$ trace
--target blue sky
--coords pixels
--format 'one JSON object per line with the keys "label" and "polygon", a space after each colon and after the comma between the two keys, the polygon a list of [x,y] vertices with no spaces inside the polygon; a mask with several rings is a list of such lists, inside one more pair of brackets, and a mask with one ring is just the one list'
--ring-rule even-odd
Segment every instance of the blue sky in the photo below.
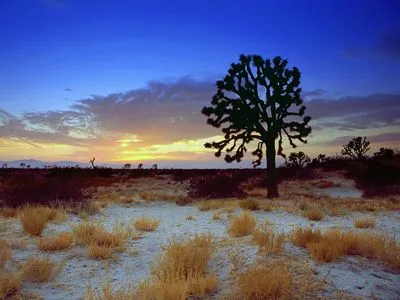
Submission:
{"label": "blue sky", "polygon": [[[139,157],[145,157],[146,147],[157,145],[172,145],[178,154],[184,147],[178,142],[189,138],[202,139],[219,133],[206,128],[204,116],[183,119],[184,114],[196,114],[210,101],[214,82],[224,76],[231,63],[237,61],[239,54],[259,54],[266,58],[280,55],[288,59],[290,66],[298,66],[302,73],[302,89],[320,99],[309,109],[314,112],[315,126],[320,132],[314,131],[320,148],[322,141],[333,143],[358,134],[377,136],[388,133],[391,138],[389,142],[398,141],[392,134],[399,125],[396,115],[400,108],[396,100],[400,94],[400,20],[397,15],[400,10],[400,2],[395,0],[315,1],[239,1],[235,0],[172,1],[12,0],[2,0],[0,12],[0,147],[0,158],[39,157],[32,147],[39,147],[50,159],[84,158],[95,148],[111,161],[113,152],[122,150],[115,143],[119,140],[139,140],[142,136],[148,139]],[[183,91],[195,98],[204,95],[204,99],[193,101],[180,111],[170,99],[148,104],[141,98],[130,106],[119,107],[117,98],[125,98],[132,93],[140,98],[142,94],[150,95],[160,89],[167,91]],[[195,124],[193,137],[185,135],[185,126],[180,127],[181,134],[173,134],[174,140],[166,140],[160,137],[171,134],[166,132],[156,137],[155,133],[160,127],[149,129],[157,121],[162,121],[165,114],[165,122]],[[342,109],[335,108],[336,115],[331,115],[322,120],[317,117],[325,110],[320,104],[333,99],[341,99]],[[372,127],[350,118],[362,111],[363,103],[368,105],[368,114],[376,121]],[[90,118],[97,123],[86,124],[85,134],[70,125],[85,122]],[[89,146],[73,139],[90,135],[95,137]],[[162,102],[159,115],[154,115],[149,111]],[[135,118],[144,121],[133,128],[129,123]],[[127,113],[123,122],[112,112]],[[110,137],[114,140],[115,144],[100,143]],[[77,108],[84,103],[86,116]],[[323,138],[328,131],[331,136],[330,142]],[[88,104],[85,99],[100,96]],[[384,113],[385,104],[392,114]],[[376,100],[378,113],[372,110]],[[148,114],[152,122],[146,123]],[[347,126],[339,125],[343,120]],[[9,155],[14,148],[14,155]]]}
{"label": "blue sky", "polygon": [[398,1],[287,1],[283,4],[279,1],[144,1],[8,0],[2,2],[0,14],[0,45],[1,68],[0,73],[0,100],[3,108],[16,114],[24,111],[66,108],[71,102],[94,94],[99,95],[125,91],[143,86],[150,80],[172,79],[187,75],[215,77],[225,72],[231,62],[235,61],[240,53],[260,54],[266,57],[282,55],[303,72],[303,90],[322,89],[335,93],[356,95],[380,92],[394,92],[399,90],[398,84],[400,61],[377,52],[383,38],[400,28],[400,22],[395,14],[400,8]]}

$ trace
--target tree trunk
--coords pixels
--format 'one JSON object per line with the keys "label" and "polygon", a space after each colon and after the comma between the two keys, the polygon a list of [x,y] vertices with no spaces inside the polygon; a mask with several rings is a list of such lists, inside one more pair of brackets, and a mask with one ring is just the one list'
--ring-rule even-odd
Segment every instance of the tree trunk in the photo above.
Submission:
{"label": "tree trunk", "polygon": [[272,140],[266,143],[267,147],[267,158],[267,198],[272,198],[279,197],[278,189],[277,184],[276,167],[275,154],[276,156],[275,144],[275,140]]}

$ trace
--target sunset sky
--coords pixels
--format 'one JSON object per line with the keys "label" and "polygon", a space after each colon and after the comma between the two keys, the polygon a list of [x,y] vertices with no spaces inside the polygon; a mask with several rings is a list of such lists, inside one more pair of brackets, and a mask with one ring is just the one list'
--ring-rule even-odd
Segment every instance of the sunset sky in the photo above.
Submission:
{"label": "sunset sky", "polygon": [[[206,117],[200,113],[202,107],[209,104],[216,90],[215,81],[223,78],[232,62],[237,62],[240,54],[258,54],[268,59],[278,55],[288,59],[290,67],[297,66],[302,73],[301,86],[313,130],[307,144],[294,149],[287,147],[285,153],[302,150],[311,156],[321,153],[333,155],[340,152],[341,146],[354,136],[368,136],[374,150],[383,146],[400,147],[400,17],[400,1],[370,0],[339,1],[205,0],[201,1],[149,0],[145,1],[41,0],[3,0],[0,9],[0,160],[35,159],[50,161],[70,160],[84,162],[94,155],[99,163],[142,163],[170,167],[225,167],[226,163],[204,148],[203,144],[216,138],[221,132],[206,124]],[[251,165],[246,160],[241,166]]]}

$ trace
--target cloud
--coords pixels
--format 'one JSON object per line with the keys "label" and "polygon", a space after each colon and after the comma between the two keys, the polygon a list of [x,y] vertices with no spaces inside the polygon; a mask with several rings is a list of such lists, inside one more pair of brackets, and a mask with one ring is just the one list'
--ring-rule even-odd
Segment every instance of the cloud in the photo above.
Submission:
{"label": "cloud", "polygon": [[67,92],[72,92],[73,90],[74,89],[68,87],[63,90]]}
{"label": "cloud", "polygon": [[[77,101],[67,110],[24,113],[18,117],[0,109],[0,147],[8,140],[42,149],[47,145],[64,145],[63,155],[86,161],[88,156],[97,155],[104,160],[132,160],[149,157],[172,160],[201,159],[213,156],[202,147],[206,140],[211,140],[222,132],[206,124],[206,117],[201,114],[202,107],[209,104],[212,96],[216,90],[213,80],[195,80],[189,77],[185,77],[173,82],[150,81],[145,87],[104,96],[95,96]],[[331,139],[343,137],[339,144],[350,136],[357,136],[364,130],[373,129],[383,133],[391,128],[400,124],[400,95],[388,94],[379,94],[356,97],[328,98],[327,92],[318,89],[304,92],[303,96],[313,100],[304,101],[307,107],[306,114],[312,116],[313,135],[310,139],[310,143],[326,140],[325,135]],[[394,141],[399,142],[398,137],[393,136]],[[385,136],[375,138],[379,141]]]}
{"label": "cloud", "polygon": [[[376,134],[366,136],[369,141],[373,143],[378,143],[389,144],[396,143],[400,142],[400,132],[390,132],[386,133]],[[348,135],[344,136],[337,137],[327,142],[325,142],[324,145],[329,146],[342,146],[346,144],[352,139],[361,135]]]}
{"label": "cloud", "polygon": [[382,41],[381,39],[380,43],[376,49],[377,54],[388,57],[393,58],[400,58],[400,32],[390,32],[383,36]]}

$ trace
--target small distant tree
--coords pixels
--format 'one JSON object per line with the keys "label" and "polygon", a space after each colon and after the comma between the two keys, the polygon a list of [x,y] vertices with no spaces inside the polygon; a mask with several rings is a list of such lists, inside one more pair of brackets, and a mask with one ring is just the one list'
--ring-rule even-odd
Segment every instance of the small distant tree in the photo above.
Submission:
{"label": "small distant tree", "polygon": [[[224,79],[216,82],[217,90],[216,94],[212,97],[211,106],[202,108],[202,113],[208,117],[207,123],[216,128],[222,128],[223,140],[206,143],[204,147],[216,149],[215,156],[220,157],[222,151],[226,150],[225,161],[229,163],[234,161],[240,162],[247,150],[248,144],[252,145],[256,148],[252,153],[256,158],[252,165],[255,167],[260,165],[265,151],[267,164],[267,183],[268,191],[267,198],[279,197],[276,170],[276,154],[284,157],[282,144],[284,136],[288,139],[290,146],[296,147],[295,141],[306,143],[305,139],[312,131],[308,125],[312,117],[304,115],[306,108],[301,97],[300,78],[300,72],[297,67],[288,68],[288,61],[277,56],[272,61],[257,55],[248,56],[240,55],[239,63],[233,63]],[[276,149],[276,140],[279,141]]]}
{"label": "small distant tree", "polygon": [[3,163],[2,168],[8,168],[8,167],[7,163]]}
{"label": "small distant tree", "polygon": [[316,165],[324,165],[328,160],[328,159],[325,154],[319,154],[318,156],[313,159],[311,163],[315,166]]}
{"label": "small distant tree", "polygon": [[124,163],[124,169],[130,169],[131,168],[131,164],[130,163],[126,163],[125,165]]}
{"label": "small distant tree", "polygon": [[94,165],[95,159],[95,157],[93,157],[93,158],[89,160],[89,162],[94,170],[96,168],[98,167]]}
{"label": "small distant tree", "polygon": [[153,164],[152,169],[157,170],[158,169],[158,165],[157,164]]}
{"label": "small distant tree", "polygon": [[285,164],[287,167],[296,168],[301,168],[305,166],[306,164],[311,162],[311,160],[309,156],[304,153],[305,152],[299,151],[301,152],[294,152],[290,153],[289,157],[286,159]]}
{"label": "small distant tree", "polygon": [[366,153],[370,150],[370,146],[369,148],[370,142],[365,138],[367,137],[356,137],[358,138],[354,138],[351,140],[345,145],[343,145],[343,149],[341,150],[341,154],[344,155],[350,156],[352,158],[356,160],[360,160],[364,158]]}
{"label": "small distant tree", "polygon": [[379,149],[379,151],[374,153],[373,156],[374,158],[381,159],[389,159],[394,157],[394,150],[389,148],[383,148],[383,147]]}
{"label": "small distant tree", "polygon": [[25,168],[26,164],[22,162],[18,165],[22,168]]}
{"label": "small distant tree", "polygon": [[143,169],[143,164],[141,163],[139,163],[137,169]]}
{"label": "small distant tree", "polygon": [[26,165],[26,168],[30,169],[31,167],[31,165]]}

